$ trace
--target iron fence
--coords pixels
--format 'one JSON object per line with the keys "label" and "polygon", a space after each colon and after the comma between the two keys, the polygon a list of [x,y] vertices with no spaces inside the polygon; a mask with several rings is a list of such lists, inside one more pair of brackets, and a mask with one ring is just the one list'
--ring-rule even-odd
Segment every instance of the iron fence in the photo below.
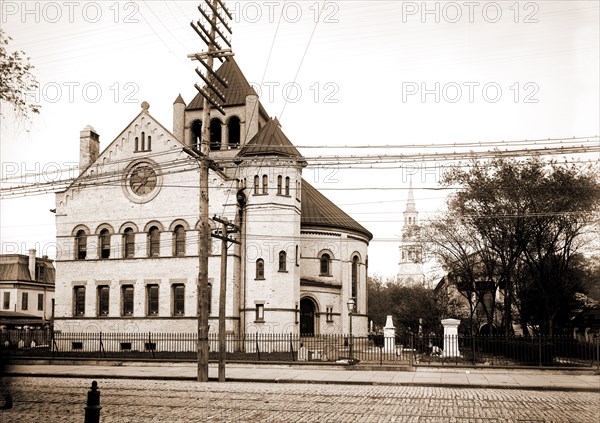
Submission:
{"label": "iron fence", "polygon": [[[581,367],[600,366],[600,339],[596,338],[593,342],[584,342],[567,337],[446,336],[427,336],[407,335],[385,338],[381,335],[351,336],[338,334],[326,335],[302,336],[295,334],[226,334],[227,361],[305,362],[314,361],[347,363],[352,360],[363,362],[385,364],[495,366],[548,366]],[[49,330],[9,330],[0,332],[0,357],[49,358],[83,358],[106,359],[197,360],[197,333],[87,333],[53,332]],[[218,334],[212,332],[209,336],[210,359],[217,360],[218,344]]]}

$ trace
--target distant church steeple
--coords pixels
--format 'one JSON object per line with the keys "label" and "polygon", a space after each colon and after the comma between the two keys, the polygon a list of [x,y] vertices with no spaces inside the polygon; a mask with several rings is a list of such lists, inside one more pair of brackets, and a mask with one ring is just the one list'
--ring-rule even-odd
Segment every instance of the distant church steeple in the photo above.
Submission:
{"label": "distant church steeple", "polygon": [[408,197],[407,200],[406,208],[404,212],[404,232],[409,226],[418,226],[418,214],[415,203],[413,189],[412,176],[409,181]]}
{"label": "distant church steeple", "polygon": [[412,178],[409,181],[408,196],[405,211],[403,212],[404,218],[404,223],[402,233],[402,241],[400,247],[400,257],[399,270],[397,280],[399,284],[408,286],[415,285],[423,285],[425,280],[423,272],[422,257],[422,246],[420,242],[418,214],[414,197]]}

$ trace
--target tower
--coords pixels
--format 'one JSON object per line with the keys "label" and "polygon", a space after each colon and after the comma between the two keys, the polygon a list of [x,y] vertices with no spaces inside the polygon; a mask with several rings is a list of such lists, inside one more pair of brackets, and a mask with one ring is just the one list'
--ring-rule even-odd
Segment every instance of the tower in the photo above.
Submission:
{"label": "tower", "polygon": [[423,266],[422,247],[420,239],[420,234],[418,218],[418,214],[414,197],[412,178],[409,181],[408,196],[405,211],[403,212],[404,218],[404,223],[402,233],[402,239],[400,247],[400,253],[399,270],[397,280],[398,284],[407,286],[416,285],[424,285],[425,281],[423,270]]}

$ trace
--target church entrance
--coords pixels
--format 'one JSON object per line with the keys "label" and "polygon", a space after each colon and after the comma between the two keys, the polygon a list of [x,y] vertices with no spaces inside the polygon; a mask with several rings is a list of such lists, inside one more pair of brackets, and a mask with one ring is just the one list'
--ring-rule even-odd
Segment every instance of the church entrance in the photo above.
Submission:
{"label": "church entrance", "polygon": [[303,298],[300,302],[300,332],[301,336],[315,336],[315,325],[316,309],[316,305],[312,299],[308,298]]}

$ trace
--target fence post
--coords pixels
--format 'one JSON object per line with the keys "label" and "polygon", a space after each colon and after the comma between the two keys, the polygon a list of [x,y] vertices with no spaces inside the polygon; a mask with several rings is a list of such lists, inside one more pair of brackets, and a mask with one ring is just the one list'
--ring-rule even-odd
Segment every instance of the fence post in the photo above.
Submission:
{"label": "fence post", "polygon": [[541,334],[539,334],[538,337],[538,349],[539,365],[541,368],[542,364],[542,347]]}
{"label": "fence post", "polygon": [[294,351],[292,335],[290,332],[289,336],[290,340],[290,349],[292,361],[296,361],[294,355]]}
{"label": "fence post", "polygon": [[256,342],[257,358],[259,362],[260,360],[260,355],[259,338],[259,334],[257,331],[256,336]]}
{"label": "fence post", "polygon": [[409,357],[410,355],[410,365],[411,367],[415,364],[413,362],[414,360],[414,356],[415,352],[414,350],[413,335],[414,334],[410,333],[409,342],[410,352]]}
{"label": "fence post", "polygon": [[101,358],[105,357],[105,353],[102,336],[102,332],[100,330],[99,335],[99,358]]}
{"label": "fence post", "polygon": [[90,390],[87,395],[87,403],[85,409],[85,414],[84,423],[100,423],[100,411],[102,407],[100,405],[100,392],[98,389],[98,385],[96,381],[93,381]]}
{"label": "fence post", "polygon": [[596,357],[597,369],[600,370],[600,337],[596,336],[595,337],[596,355]]}

